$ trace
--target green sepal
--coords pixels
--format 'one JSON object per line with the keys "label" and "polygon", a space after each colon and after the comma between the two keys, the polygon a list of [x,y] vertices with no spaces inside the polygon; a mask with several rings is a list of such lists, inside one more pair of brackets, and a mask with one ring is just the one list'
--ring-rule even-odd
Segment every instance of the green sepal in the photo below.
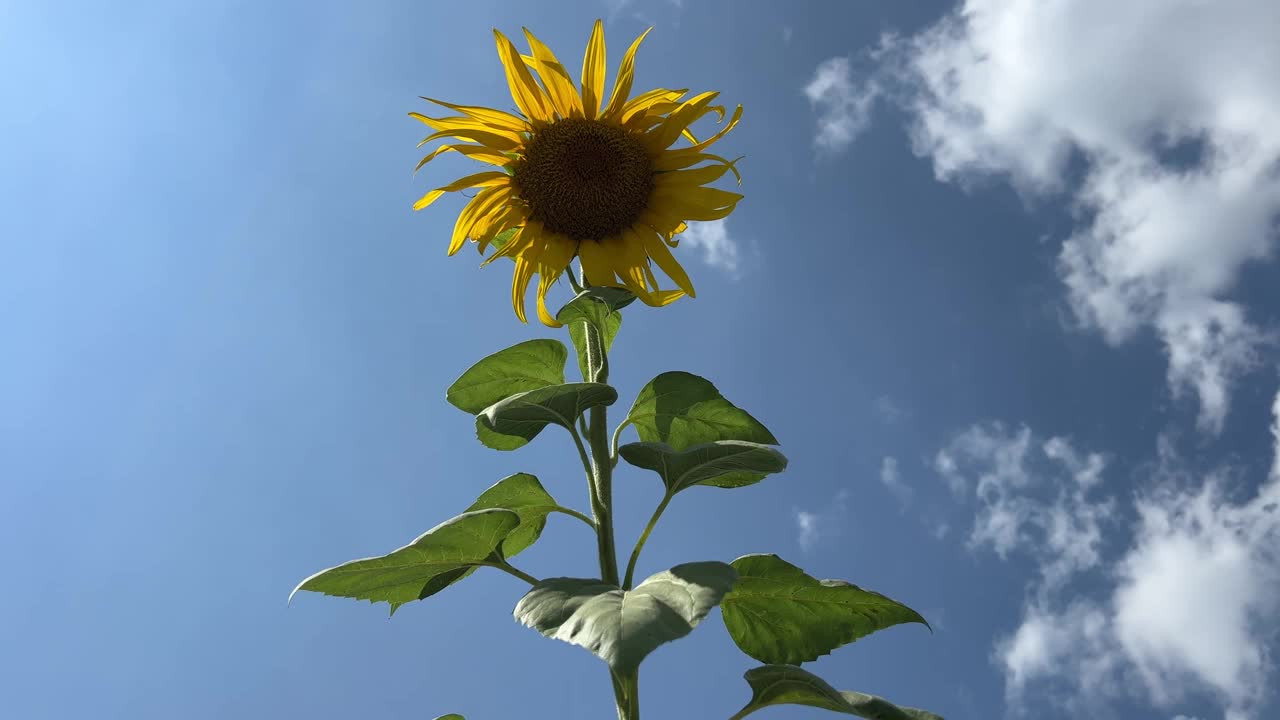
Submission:
{"label": "green sepal", "polygon": [[661,645],[688,635],[718,603],[734,584],[737,574],[730,565],[720,562],[696,562],[679,565],[651,576],[629,591],[594,579],[552,578],[537,583],[519,602],[513,612],[515,619],[548,637],[584,647],[605,661],[619,675],[636,670],[645,657]]}
{"label": "green sepal", "polygon": [[665,443],[642,442],[626,444],[619,448],[619,455],[633,466],[655,471],[661,478],[668,491],[674,493],[698,485],[726,488],[737,488],[757,483],[769,474],[780,472],[787,467],[787,458],[776,449],[762,444],[742,441],[722,440],[696,445],[679,452]]}
{"label": "green sepal", "polygon": [[739,579],[733,590],[721,601],[722,617],[732,639],[744,653],[764,663],[797,664],[813,660],[857,639],[886,628],[903,623],[929,624],[916,611],[881,594],[842,581],[814,579],[799,568],[772,554],[757,554],[739,557],[732,564],[739,574]]}
{"label": "green sepal", "polygon": [[769,706],[787,704],[808,706],[874,720],[944,720],[941,716],[920,709],[897,706],[879,697],[858,692],[837,690],[821,678],[798,667],[790,665],[766,665],[748,671],[743,675],[753,690],[752,699],[729,720],[739,720],[758,710]]}

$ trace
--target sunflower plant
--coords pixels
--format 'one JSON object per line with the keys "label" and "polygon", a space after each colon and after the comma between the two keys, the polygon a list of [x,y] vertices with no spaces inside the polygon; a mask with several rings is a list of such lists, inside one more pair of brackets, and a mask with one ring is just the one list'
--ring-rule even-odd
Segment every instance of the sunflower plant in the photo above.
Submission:
{"label": "sunflower plant", "polygon": [[[467,369],[447,390],[446,401],[472,416],[480,443],[501,452],[519,449],[552,425],[569,435],[587,481],[589,514],[561,505],[532,474],[516,473],[487,488],[467,510],[386,555],[348,562],[313,574],[294,589],[389,604],[391,611],[449,588],[483,567],[514,575],[531,586],[514,607],[515,619],[545,636],[583,647],[607,663],[619,720],[640,718],[639,665],[657,647],[687,635],[717,606],[729,636],[744,653],[763,664],[744,674],[752,696],[729,720],[738,720],[768,706],[794,703],[877,720],[940,720],[939,716],[858,692],[840,691],[800,666],[871,633],[902,623],[928,624],[916,611],[888,597],[843,581],[816,579],[773,553],[685,563],[637,581],[636,562],[665,509],[684,491],[702,487],[732,489],[752,485],[787,468],[776,438],[760,421],[722,396],[712,382],[684,371],[660,373],[641,390],[620,423],[610,429],[607,412],[620,398],[609,382],[609,349],[622,323],[622,311],[636,300],[659,308],[695,291],[672,251],[689,222],[725,218],[743,195],[710,186],[729,173],[741,184],[736,162],[706,151],[737,125],[743,111],[714,104],[718,93],[663,88],[632,95],[635,55],[648,30],[629,45],[607,96],[603,23],[596,21],[586,49],[578,84],[547,46],[525,29],[530,53],[524,54],[495,29],[496,46],[517,112],[424,99],[457,114],[445,117],[409,113],[432,130],[419,146],[447,139],[419,161],[416,171],[441,154],[454,152],[491,167],[428,192],[413,205],[421,211],[445,193],[478,188],[458,216],[447,250],[451,256],[471,240],[489,263],[504,256],[513,260],[512,303],[517,318],[526,322],[525,297],[535,275],[537,315],[544,325],[568,329],[582,382],[566,381],[568,347],[555,339],[532,339],[496,352]],[[595,534],[600,576],[537,578],[517,568],[511,560],[537,542],[552,513],[587,524]],[[615,542],[612,476],[619,461],[656,474],[666,491],[622,566]],[[548,291],[565,276],[575,295],[553,315],[547,308]],[[723,127],[700,141],[690,128],[711,114]],[[675,287],[661,288],[655,266]],[[619,444],[628,427],[639,441]]]}

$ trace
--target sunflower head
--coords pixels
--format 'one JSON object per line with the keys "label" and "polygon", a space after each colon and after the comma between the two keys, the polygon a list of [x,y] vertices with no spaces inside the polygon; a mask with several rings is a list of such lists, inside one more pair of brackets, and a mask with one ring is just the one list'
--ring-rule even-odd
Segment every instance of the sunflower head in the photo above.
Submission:
{"label": "sunflower head", "polygon": [[[495,248],[483,264],[505,256],[515,261],[511,300],[517,316],[525,322],[525,293],[535,274],[538,278],[537,309],[543,324],[559,325],[544,304],[546,293],[575,257],[580,259],[585,281],[591,285],[625,287],[648,305],[661,306],[695,292],[687,274],[671,253],[687,223],[725,218],[743,196],[708,186],[730,171],[741,184],[734,162],[705,151],[737,125],[742,109],[738,105],[722,129],[700,141],[689,130],[694,122],[714,112],[723,123],[726,113],[724,106],[712,104],[719,93],[707,92],[688,97],[687,90],[658,89],[631,96],[636,51],[648,31],[640,35],[626,51],[609,98],[605,97],[605,46],[602,23],[597,19],[586,50],[578,85],[551,51],[526,29],[531,54],[523,56],[507,38],[495,29],[496,45],[518,114],[424,98],[459,114],[441,118],[409,113],[434,131],[420,145],[447,138],[419,162],[418,169],[443,152],[456,152],[494,167],[427,192],[413,207],[422,210],[446,192],[478,188],[457,219],[448,251],[454,255],[469,238],[481,252]],[[672,280],[676,289],[660,289],[654,264]]]}

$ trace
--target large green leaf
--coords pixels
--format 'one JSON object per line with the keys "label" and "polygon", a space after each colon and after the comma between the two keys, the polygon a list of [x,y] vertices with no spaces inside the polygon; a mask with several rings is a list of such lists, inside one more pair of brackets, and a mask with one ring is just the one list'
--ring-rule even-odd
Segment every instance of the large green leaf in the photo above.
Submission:
{"label": "large green leaf", "polygon": [[485,408],[476,418],[478,438],[488,446],[498,450],[512,450],[524,445],[538,435],[547,424],[556,424],[573,431],[573,422],[589,407],[613,405],[617,398],[617,390],[607,385],[596,383],[571,383],[545,387],[514,395]]}
{"label": "large green leaf", "polygon": [[653,575],[628,592],[597,580],[569,578],[553,578],[540,582],[521,599],[514,611],[515,619],[547,636],[584,647],[608,663],[616,672],[624,674],[636,669],[646,656],[661,645],[689,634],[732,587],[737,575],[731,566],[720,562],[697,562],[680,565]]}
{"label": "large green leaf", "polygon": [[446,398],[452,405],[475,415],[488,407],[515,394],[565,382],[564,371],[568,351],[560,341],[548,339],[537,339],[523,342],[488,356],[471,367],[448,388]]}
{"label": "large green leaf", "polygon": [[656,377],[640,391],[625,421],[634,426],[641,440],[647,442],[663,442],[680,451],[694,445],[722,440],[735,440],[774,445],[779,443],[767,429],[747,412],[735,406],[722,396],[711,382],[698,376],[684,372],[667,372]]}
{"label": "large green leaf", "polygon": [[555,510],[558,506],[555,500],[545,489],[533,474],[519,473],[507,477],[487,489],[466,511],[473,511],[492,508],[500,508],[516,512],[521,523],[505,537],[501,547],[503,557],[509,559],[535,543],[545,526],[547,515]]}
{"label": "large green leaf", "polygon": [[692,446],[680,452],[665,443],[640,442],[627,444],[619,448],[619,455],[632,465],[657,472],[670,493],[674,493],[696,485],[705,485],[724,488],[736,488],[756,483],[768,475],[784,470],[788,464],[784,455],[776,449],[762,444],[741,441],[724,440]]}
{"label": "large green leaf", "polygon": [[[587,325],[593,326],[602,338],[605,354],[609,350],[622,322],[621,309],[635,300],[635,296],[625,289],[601,286],[588,288],[579,293],[557,313],[557,320],[566,325],[577,353],[578,364],[584,380],[596,381],[589,364],[590,351],[587,346]],[[599,361],[602,367],[608,363],[603,353]]]}
{"label": "large green leaf", "polygon": [[290,599],[300,590],[319,592],[327,595],[390,603],[392,614],[400,605],[433,595],[466,574],[471,568],[499,556],[502,543],[520,523],[519,514],[507,509],[487,509],[465,513],[448,520],[425,533],[408,545],[383,556],[351,561],[315,574],[301,582],[290,595]]}
{"label": "large green leaf", "polygon": [[761,662],[795,664],[812,660],[876,631],[899,624],[913,622],[929,625],[924,618],[910,608],[881,594],[842,581],[814,579],[799,568],[771,554],[757,554],[740,557],[732,563],[740,577],[733,590],[722,600],[722,617],[731,637],[742,651]]}
{"label": "large green leaf", "polygon": [[879,697],[857,692],[837,690],[820,678],[798,667],[787,665],[765,665],[746,672],[744,676],[754,692],[751,701],[729,720],[739,720],[764,707],[783,704],[804,705],[874,720],[944,720],[941,716],[919,709],[897,706]]}

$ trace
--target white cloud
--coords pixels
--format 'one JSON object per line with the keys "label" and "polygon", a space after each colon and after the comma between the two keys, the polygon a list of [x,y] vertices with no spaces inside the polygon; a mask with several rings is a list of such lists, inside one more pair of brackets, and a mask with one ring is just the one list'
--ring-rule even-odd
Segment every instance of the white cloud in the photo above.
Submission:
{"label": "white cloud", "polygon": [[794,508],[793,515],[797,530],[797,542],[803,551],[808,552],[815,548],[819,542],[836,537],[841,533],[847,511],[848,492],[842,489],[827,508],[817,513]]}
{"label": "white cloud", "polygon": [[881,482],[896,499],[901,507],[905,509],[912,501],[914,497],[914,489],[900,478],[897,459],[887,456],[882,459],[880,475]]}
{"label": "white cloud", "polygon": [[[1106,559],[1099,533],[1112,501],[1092,502],[1083,494],[1098,486],[1106,465],[1099,454],[1078,453],[1066,440],[1054,439],[1040,445],[1048,466],[1022,449],[1021,435],[994,426],[966,432],[969,447],[982,448],[985,454],[949,453],[958,459],[952,472],[997,477],[988,486],[998,488],[995,504],[980,499],[973,538],[1002,556],[1017,551],[1039,561],[1041,578],[1031,589],[1019,627],[995,643],[994,657],[1005,673],[1008,699],[1016,706],[1033,684],[1042,698],[1053,690],[1066,691],[1059,700],[1078,711],[1120,695],[1140,698],[1168,711],[1193,696],[1216,697],[1228,719],[1254,718],[1274,680],[1275,629],[1280,620],[1280,493],[1280,397],[1272,410],[1276,468],[1246,500],[1233,499],[1220,478],[1211,476],[1198,489],[1188,489],[1187,473],[1179,467],[1166,439],[1161,446],[1159,475],[1133,502],[1135,526],[1127,547]],[[979,533],[994,504],[1006,506],[1012,531]],[[1031,498],[1013,488],[1035,489],[1048,483],[1059,490],[1052,501]],[[1089,582],[1068,586],[1083,575]],[[1004,450],[1005,468],[997,469]]]}
{"label": "white cloud", "polygon": [[1094,567],[1099,563],[1103,529],[1114,509],[1110,501],[1094,501],[1090,496],[1106,464],[1099,453],[1078,453],[1066,439],[1056,437],[1034,444],[1031,430],[1024,426],[1013,432],[999,423],[973,426],[958,435],[938,455],[934,465],[962,495],[970,486],[978,508],[968,541],[970,548],[989,547],[1003,559],[1016,550],[1024,550],[1040,559],[1041,585],[1052,590],[1077,573]]}
{"label": "white cloud", "polygon": [[1243,266],[1274,255],[1280,204],[1280,47],[1274,32],[1280,25],[1280,3],[1251,0],[1077,0],[1073,2],[1027,2],[1023,0],[965,0],[957,10],[915,37],[898,41],[877,72],[861,88],[849,85],[848,63],[818,67],[844,112],[835,114],[832,138],[853,137],[868,113],[867,102],[886,87],[914,118],[911,133],[914,152],[931,158],[938,178],[965,184],[987,177],[1004,177],[1027,196],[1069,192],[1081,222],[1062,246],[1059,267],[1077,318],[1117,345],[1145,327],[1155,331],[1169,355],[1168,380],[1176,394],[1189,389],[1199,397],[1199,426],[1212,433],[1221,430],[1234,380],[1256,363],[1259,345],[1271,341],[1231,296]]}
{"label": "white cloud", "polygon": [[872,79],[856,84],[852,76],[850,57],[835,57],[824,61],[818,66],[811,81],[804,87],[804,92],[817,113],[817,132],[813,141],[820,150],[839,151],[846,149],[869,123],[870,113],[879,94],[878,86]]}
{"label": "white cloud", "polygon": [[701,251],[703,262],[733,274],[738,271],[740,263],[740,250],[736,242],[729,236],[725,219],[702,222],[688,222],[688,228],[679,236],[681,244]]}

